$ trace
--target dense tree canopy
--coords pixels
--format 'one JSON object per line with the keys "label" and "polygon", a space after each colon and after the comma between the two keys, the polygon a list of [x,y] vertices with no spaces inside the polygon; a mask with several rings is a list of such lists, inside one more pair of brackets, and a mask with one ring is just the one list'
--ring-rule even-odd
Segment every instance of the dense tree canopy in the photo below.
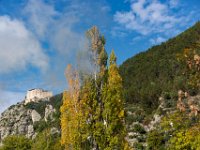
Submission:
{"label": "dense tree canopy", "polygon": [[140,104],[148,110],[149,108],[154,109],[158,106],[158,99],[162,94],[167,92],[172,94],[177,92],[180,89],[186,89],[185,85],[186,81],[183,73],[185,69],[185,65],[183,63],[179,62],[177,58],[177,54],[182,53],[185,48],[192,48],[196,46],[196,42],[200,39],[200,24],[199,21],[196,25],[174,38],[169,40],[168,41],[157,46],[154,46],[145,52],[143,52],[125,61],[120,67],[120,73],[122,77],[123,81],[123,85],[125,89],[124,92],[125,100],[130,104],[134,103],[135,104]]}

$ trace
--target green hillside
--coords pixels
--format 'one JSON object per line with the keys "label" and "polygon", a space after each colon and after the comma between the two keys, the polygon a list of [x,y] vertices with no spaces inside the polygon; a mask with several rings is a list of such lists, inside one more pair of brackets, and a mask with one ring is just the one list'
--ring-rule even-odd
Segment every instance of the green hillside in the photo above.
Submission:
{"label": "green hillside", "polygon": [[169,40],[168,41],[157,46],[154,46],[146,51],[139,54],[125,61],[120,67],[120,72],[122,76],[123,80],[123,85],[125,89],[125,96],[126,100],[129,104],[136,103],[140,104],[146,108],[156,108],[158,105],[158,98],[162,95],[166,96],[170,99],[176,99],[176,94],[178,89],[183,89],[183,90],[187,88],[183,74],[183,72],[185,65],[182,65],[177,59],[177,54],[182,53],[183,49],[186,48],[194,47],[199,39],[200,41],[200,22],[197,22],[195,25],[179,35]]}

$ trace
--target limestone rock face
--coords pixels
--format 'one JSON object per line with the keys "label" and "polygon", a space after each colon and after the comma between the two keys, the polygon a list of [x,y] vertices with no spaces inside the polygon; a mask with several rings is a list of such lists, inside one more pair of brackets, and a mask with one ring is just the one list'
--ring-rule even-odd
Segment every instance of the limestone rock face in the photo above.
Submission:
{"label": "limestone rock face", "polygon": [[36,110],[32,110],[31,114],[31,118],[33,122],[34,123],[38,121],[40,121],[41,117],[41,116]]}
{"label": "limestone rock face", "polygon": [[[28,136],[27,134],[28,132],[28,126],[32,124],[33,124],[31,117],[31,110],[27,109],[23,106],[23,103],[18,103],[20,104],[14,105],[12,106],[2,113],[0,119],[0,141],[5,138],[5,137],[9,135],[22,134]],[[29,133],[29,137],[31,137],[30,135]]]}
{"label": "limestone rock face", "polygon": [[45,114],[44,118],[46,122],[48,119],[54,120],[53,119],[53,115],[56,111],[56,109],[54,109],[52,105],[47,105],[45,109]]}
{"label": "limestone rock face", "polygon": [[[56,110],[53,106],[45,103],[43,108],[39,110],[42,112],[38,112],[34,107],[29,107],[23,102],[20,103],[11,106],[0,115],[0,144],[2,140],[9,135],[24,135],[28,138],[32,139],[36,137],[37,133],[34,125],[40,123],[40,121],[47,121],[47,118],[51,119],[50,121],[54,120],[53,115],[54,112],[56,112]],[[53,128],[51,132],[54,133],[59,133],[60,131],[56,128],[57,127]]]}
{"label": "limestone rock face", "polygon": [[162,116],[158,115],[159,114],[154,114],[153,119],[149,124],[147,127],[144,128],[148,131],[154,130],[156,127],[155,125],[159,123],[160,123]]}
{"label": "limestone rock face", "polygon": [[27,137],[30,138],[34,135],[34,130],[33,125],[28,125],[27,130]]}

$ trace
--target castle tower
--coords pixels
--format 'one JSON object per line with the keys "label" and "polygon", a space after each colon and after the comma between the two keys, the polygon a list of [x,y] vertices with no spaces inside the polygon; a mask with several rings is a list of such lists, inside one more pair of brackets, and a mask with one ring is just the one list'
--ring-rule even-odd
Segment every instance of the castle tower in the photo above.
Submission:
{"label": "castle tower", "polygon": [[41,99],[48,100],[51,96],[52,98],[53,94],[52,92],[41,89],[30,89],[32,90],[28,90],[26,96],[25,100],[25,104],[29,103],[30,102],[37,102],[41,100]]}

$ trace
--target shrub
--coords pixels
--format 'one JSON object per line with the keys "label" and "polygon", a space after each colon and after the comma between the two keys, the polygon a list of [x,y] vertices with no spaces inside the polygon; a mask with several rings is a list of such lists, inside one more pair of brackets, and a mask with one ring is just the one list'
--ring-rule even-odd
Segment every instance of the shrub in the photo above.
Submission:
{"label": "shrub", "polygon": [[133,147],[137,150],[144,150],[145,149],[143,145],[141,143],[135,142],[137,143],[134,143]]}
{"label": "shrub", "polygon": [[141,134],[145,134],[146,132],[144,128],[139,124],[135,124],[134,127],[134,131],[140,133]]}
{"label": "shrub", "polygon": [[133,123],[134,121],[135,123],[135,119],[133,115],[127,115],[125,119],[127,124],[129,124],[129,125]]}
{"label": "shrub", "polygon": [[6,137],[3,141],[3,145],[0,149],[3,150],[31,150],[31,141],[24,136],[10,136]]}
{"label": "shrub", "polygon": [[164,150],[164,143],[165,145],[164,137],[161,133],[155,130],[151,131],[150,131],[147,137],[147,149],[150,150],[162,150],[162,149]]}
{"label": "shrub", "polygon": [[48,129],[46,129],[39,133],[38,134],[34,140],[32,145],[32,149],[30,150],[64,150],[62,146],[61,147],[60,139],[60,135],[51,135],[50,130],[51,129],[46,128]]}
{"label": "shrub", "polygon": [[33,126],[35,131],[37,132],[41,132],[48,127],[48,123],[43,120],[35,122]]}

